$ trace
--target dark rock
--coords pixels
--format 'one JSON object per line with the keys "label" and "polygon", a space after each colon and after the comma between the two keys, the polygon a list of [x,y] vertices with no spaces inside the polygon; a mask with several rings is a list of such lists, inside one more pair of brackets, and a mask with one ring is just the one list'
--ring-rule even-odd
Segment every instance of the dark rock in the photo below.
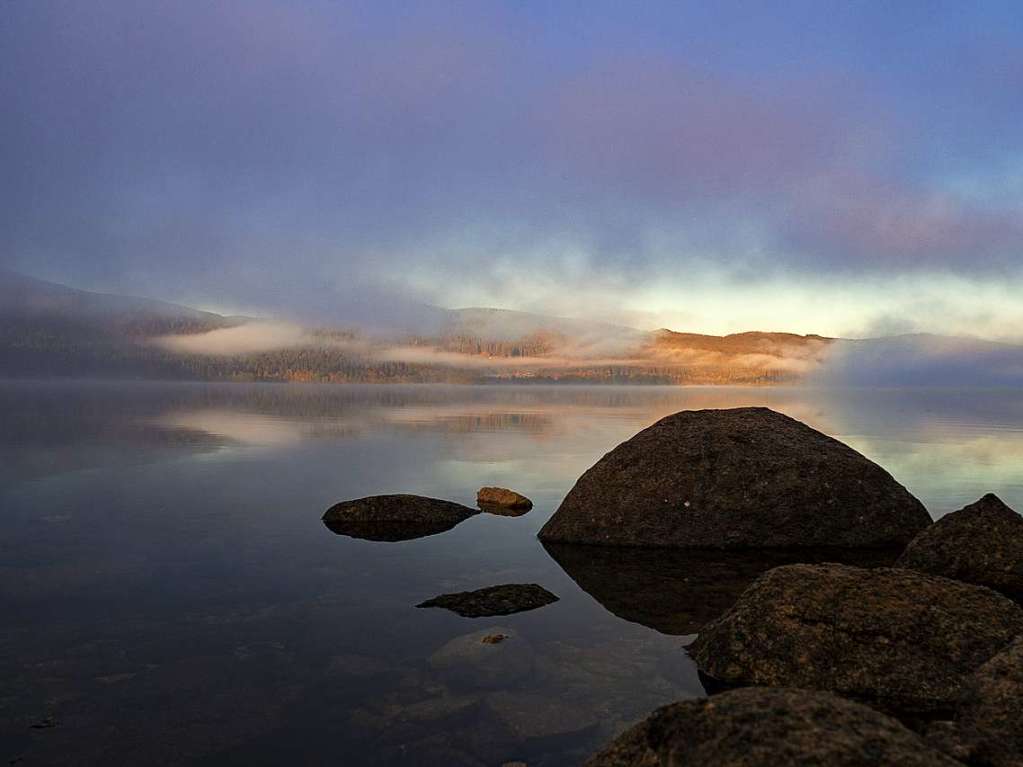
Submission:
{"label": "dark rock", "polygon": [[323,516],[324,524],[335,533],[357,538],[380,541],[400,541],[414,539],[444,532],[479,512],[457,503],[414,495],[397,494],[374,496],[338,503],[327,510]]}
{"label": "dark rock", "polygon": [[740,595],[757,577],[773,567],[790,563],[839,562],[866,567],[890,566],[901,552],[899,548],[818,549],[804,548],[781,550],[768,549],[741,551],[686,549],[669,550],[646,547],[615,547],[543,542],[545,550],[581,588],[613,614],[625,620],[641,624],[668,635],[686,635],[698,633],[705,624],[718,617],[734,604]]}
{"label": "dark rock", "polygon": [[585,767],[666,767],[670,765],[721,767],[773,767],[777,765],[800,765],[808,767],[874,767],[897,764],[906,767],[952,767],[958,763],[928,746],[923,739],[893,719],[860,704],[827,693],[786,689],[750,688],[728,692],[712,698],[675,703],[662,708],[615,740],[586,763]]}
{"label": "dark rock", "polygon": [[898,562],[898,566],[990,587],[1017,598],[1023,597],[1023,518],[993,494],[988,494],[975,503],[943,517],[912,540]]}
{"label": "dark rock", "polygon": [[614,449],[583,474],[539,534],[543,541],[622,545],[731,548],[904,545],[932,521],[923,506],[883,469],[849,447],[789,417],[762,407],[725,410],[685,411],[668,416]]}
{"label": "dark rock", "polygon": [[876,704],[892,712],[912,716],[934,716],[951,710],[973,672],[1023,632],[1023,609],[1005,597],[988,589],[907,570],[884,568],[869,570],[835,564],[791,565],[774,569],[757,579],[722,617],[706,626],[689,650],[703,672],[725,684],[802,687],[830,691]]}
{"label": "dark rock", "polygon": [[477,494],[477,504],[479,508],[490,513],[504,515],[519,516],[531,510],[533,505],[530,499],[512,490],[496,487],[482,487]]}
{"label": "dark rock", "polygon": [[984,664],[967,683],[954,723],[942,723],[927,734],[932,742],[968,764],[989,767],[1023,767],[1023,637]]}
{"label": "dark rock", "polygon": [[558,601],[558,597],[536,584],[505,584],[472,591],[440,595],[417,605],[418,608],[441,607],[450,610],[464,617],[485,617],[511,614],[536,609]]}

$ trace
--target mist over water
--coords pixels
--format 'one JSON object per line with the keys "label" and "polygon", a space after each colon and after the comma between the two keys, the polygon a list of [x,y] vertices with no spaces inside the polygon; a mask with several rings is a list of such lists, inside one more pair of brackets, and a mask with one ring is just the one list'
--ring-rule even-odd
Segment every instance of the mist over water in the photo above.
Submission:
{"label": "mist over water", "polygon": [[[767,405],[843,440],[884,466],[938,517],[992,491],[1017,508],[1023,507],[1023,405],[1012,391],[689,387],[320,386],[93,383],[0,384],[0,501],[7,531],[0,542],[0,607],[6,617],[0,647],[0,756],[53,765],[75,752],[84,762],[274,764],[286,759],[365,765],[406,764],[402,743],[443,764],[495,763],[516,759],[535,765],[571,764],[659,704],[704,693],[678,635],[660,632],[679,623],[627,612],[599,587],[599,570],[559,551],[555,561],[534,537],[578,476],[614,445],[666,414],[688,408]],[[532,497],[536,508],[520,518],[477,515],[443,534],[401,543],[376,543],[334,535],[319,520],[335,501],[377,493],[410,492],[471,504],[482,485],[510,486]],[[561,598],[554,606],[497,619],[464,619],[442,610],[416,610],[412,606],[439,594],[510,582],[539,583]],[[529,667],[500,666],[487,686],[466,685],[463,668],[438,662],[439,650],[457,638],[489,628],[512,632],[528,647]],[[655,590],[632,607],[663,604]],[[51,716],[59,726],[31,729]]]}

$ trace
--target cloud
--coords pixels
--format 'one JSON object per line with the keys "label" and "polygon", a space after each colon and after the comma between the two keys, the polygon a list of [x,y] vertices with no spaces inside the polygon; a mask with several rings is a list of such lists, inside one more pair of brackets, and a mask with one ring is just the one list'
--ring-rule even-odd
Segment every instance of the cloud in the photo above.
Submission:
{"label": "cloud", "polygon": [[837,342],[832,348],[826,364],[817,371],[813,380],[823,384],[865,387],[921,386],[928,387],[1018,387],[1023,381],[1023,346],[995,343],[969,338],[952,338],[921,334],[879,339]]}
{"label": "cloud", "polygon": [[154,337],[150,342],[176,353],[221,356],[244,355],[295,347],[309,346],[321,343],[302,327],[283,323],[251,322],[237,327],[223,328],[202,333]]}
{"label": "cloud", "polygon": [[[0,93],[6,118],[0,125],[0,265],[89,288],[126,292],[286,319],[397,325],[428,321],[424,301],[451,307],[470,302],[593,317],[683,316],[692,330],[728,323],[738,294],[779,282],[794,292],[808,282],[826,294],[799,326],[836,333],[828,305],[850,306],[845,326],[866,326],[879,311],[868,286],[905,277],[927,285],[949,276],[991,291],[1001,283],[1023,287],[1023,220],[1004,195],[978,194],[987,179],[1012,178],[1020,155],[1019,56],[1009,12],[994,7],[957,11],[900,9],[800,7],[769,13],[722,4],[700,8],[652,3],[642,11],[598,3],[590,10],[461,4],[224,2],[211,5],[114,0],[98,8],[70,2],[8,4],[0,31]],[[748,327],[779,327],[769,301],[757,316],[739,305]],[[687,307],[714,299],[722,306],[715,314]],[[989,323],[1006,333],[1011,317],[1004,313]]]}

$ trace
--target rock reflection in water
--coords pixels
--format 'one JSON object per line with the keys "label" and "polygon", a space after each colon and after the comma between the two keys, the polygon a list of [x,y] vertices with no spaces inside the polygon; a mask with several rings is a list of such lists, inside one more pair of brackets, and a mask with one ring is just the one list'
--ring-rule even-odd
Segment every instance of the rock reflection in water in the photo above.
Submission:
{"label": "rock reflection in water", "polygon": [[580,587],[614,615],[670,635],[697,634],[704,625],[730,608],[744,589],[763,572],[781,564],[837,562],[865,567],[890,566],[900,553],[898,549],[781,549],[729,552],[713,550],[685,550],[661,548],[616,547],[543,542],[544,549]]}
{"label": "rock reflection in water", "polygon": [[324,521],[325,526],[336,534],[364,540],[387,542],[396,542],[412,540],[446,532],[454,528],[460,522],[441,522],[419,523],[351,521]]}

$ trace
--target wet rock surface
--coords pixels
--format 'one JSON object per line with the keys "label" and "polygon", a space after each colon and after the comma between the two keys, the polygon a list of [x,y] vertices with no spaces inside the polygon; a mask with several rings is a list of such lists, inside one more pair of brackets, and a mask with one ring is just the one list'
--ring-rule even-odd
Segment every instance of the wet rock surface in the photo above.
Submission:
{"label": "wet rock surface", "polygon": [[967,764],[991,767],[1020,767],[1023,763],[1023,636],[1012,645],[984,664],[967,683],[957,714],[955,722],[937,724],[929,734],[933,742]]}
{"label": "wet rock surface", "polygon": [[524,514],[533,508],[533,503],[529,498],[515,491],[504,488],[487,486],[480,489],[477,494],[477,504],[479,508],[489,513],[517,516]]}
{"label": "wet rock surface", "polygon": [[865,567],[890,566],[900,554],[900,548],[826,549],[805,548],[784,550],[729,551],[690,549],[669,550],[649,547],[616,547],[558,543],[543,543],[545,550],[579,586],[614,615],[670,635],[686,635],[698,633],[704,625],[722,615],[757,577],[773,567],[794,563],[839,562]]}
{"label": "wet rock surface", "polygon": [[996,495],[988,494],[975,503],[943,517],[914,538],[898,561],[898,566],[994,588],[1018,599],[1023,598],[1023,517],[1005,504]]}
{"label": "wet rock surface", "polygon": [[937,716],[952,709],[975,671],[1023,632],[1023,608],[992,590],[912,571],[887,568],[869,570],[836,564],[787,566],[776,568],[757,579],[722,617],[708,625],[689,649],[702,672],[729,685],[791,686],[824,690],[867,701],[893,712],[914,716]]}
{"label": "wet rock surface", "polygon": [[342,502],[329,508],[323,516],[323,523],[335,533],[368,540],[395,542],[419,538],[444,532],[479,512],[466,506],[443,500],[407,494],[373,496]]}
{"label": "wet rock surface", "polygon": [[764,767],[791,764],[827,767],[872,767],[896,764],[911,767],[952,767],[956,762],[927,745],[923,739],[893,719],[860,704],[826,693],[785,689],[748,688],[724,693],[712,698],[671,704],[658,710],[587,761],[585,767],[660,767],[670,765],[729,767]]}
{"label": "wet rock surface", "polygon": [[883,469],[848,446],[793,419],[764,407],[721,410],[684,411],[668,416],[615,448],[583,474],[539,534],[542,541],[617,545],[731,548],[904,545],[932,522],[924,507]]}
{"label": "wet rock surface", "polygon": [[463,617],[487,617],[505,615],[537,609],[558,601],[558,597],[537,584],[504,584],[472,591],[444,594],[423,602],[415,606],[422,608],[438,607],[448,609]]}

